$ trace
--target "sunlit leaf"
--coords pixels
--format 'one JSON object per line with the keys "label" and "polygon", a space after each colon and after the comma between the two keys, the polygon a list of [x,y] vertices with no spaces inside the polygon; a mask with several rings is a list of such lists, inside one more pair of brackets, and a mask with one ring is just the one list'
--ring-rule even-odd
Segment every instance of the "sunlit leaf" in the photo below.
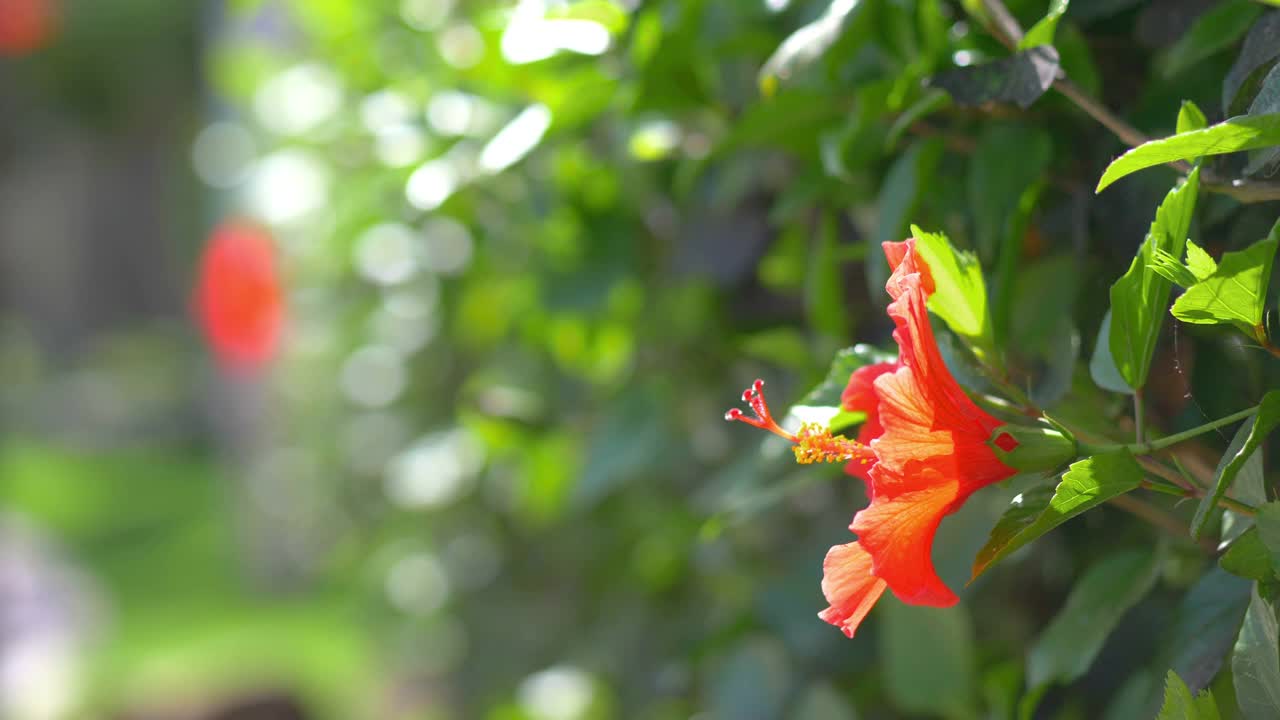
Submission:
{"label": "sunlit leaf", "polygon": [[1038,492],[1016,499],[1014,505],[996,526],[991,538],[975,558],[972,575],[976,578],[997,562],[1028,543],[1042,536],[1062,523],[1111,499],[1137,488],[1142,480],[1142,470],[1127,449],[1088,458],[1072,464],[1059,482],[1047,504],[1032,519],[1032,514],[1045,496]]}
{"label": "sunlit leaf", "polygon": [[1280,145],[1280,113],[1254,116],[1238,116],[1205,128],[1150,141],[1130,150],[1112,162],[1104,172],[1095,191],[1100,192],[1115,181],[1134,172],[1161,164],[1194,158],[1269,147]]}
{"label": "sunlit leaf", "polygon": [[980,358],[994,358],[994,343],[985,282],[979,262],[973,255],[956,249],[944,234],[926,232],[913,224],[911,230],[917,248],[929,267],[935,284],[935,291],[928,301],[928,309],[946,322],[949,328],[968,342]]}
{"label": "sunlit leaf", "polygon": [[1058,21],[1066,11],[1070,0],[1051,0],[1049,10],[1045,16],[1027,31],[1018,47],[1019,51],[1043,45],[1053,45]]}
{"label": "sunlit leaf", "polygon": [[863,3],[859,0],[832,0],[824,13],[816,20],[792,33],[777,49],[762,67],[758,79],[762,94],[772,97],[780,84],[790,79],[793,75],[822,57],[835,42],[860,10]]}
{"label": "sunlit leaf", "polygon": [[1189,288],[1173,303],[1172,314],[1184,322],[1200,324],[1234,323],[1252,336],[1262,323],[1264,307],[1278,241],[1274,237],[1257,243],[1242,251],[1226,253],[1210,275]]}
{"label": "sunlit leaf", "polygon": [[1170,670],[1166,678],[1164,701],[1156,720],[1220,720],[1220,715],[1216,703],[1210,690],[1204,690],[1193,696],[1187,685],[1174,671]]}
{"label": "sunlit leaf", "polygon": [[1184,100],[1181,106],[1178,117],[1176,127],[1176,133],[1179,134],[1195,130],[1199,130],[1208,126],[1208,122],[1206,117],[1199,107],[1193,102],[1189,100]]}
{"label": "sunlit leaf", "polygon": [[1190,227],[1199,187],[1199,169],[1195,168],[1182,185],[1170,191],[1157,210],[1155,218],[1127,273],[1112,286],[1110,293],[1111,306],[1110,349],[1116,368],[1130,387],[1140,389],[1145,385],[1151,361],[1163,322],[1171,288],[1170,282],[1151,269],[1152,257],[1156,248],[1176,257],[1181,255]]}

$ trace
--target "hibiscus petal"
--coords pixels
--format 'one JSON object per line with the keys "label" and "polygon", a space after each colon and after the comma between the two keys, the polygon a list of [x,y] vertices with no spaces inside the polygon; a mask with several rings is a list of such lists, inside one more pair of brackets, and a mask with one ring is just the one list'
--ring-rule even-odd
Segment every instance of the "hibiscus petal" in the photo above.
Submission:
{"label": "hibiscus petal", "polygon": [[[957,603],[957,597],[939,578],[934,568],[931,555],[934,538],[942,518],[960,504],[967,495],[961,495],[960,482],[955,475],[947,475],[930,466],[915,467],[909,481],[890,477],[894,471],[878,466],[872,470],[872,484],[876,489],[872,504],[855,516],[851,529],[858,535],[863,548],[872,558],[874,574],[886,582],[898,598],[910,604],[946,607]],[[917,488],[888,493],[887,489],[900,490],[906,484]]]}
{"label": "hibiscus petal", "polygon": [[818,614],[821,619],[840,628],[847,637],[853,638],[857,628],[884,591],[886,583],[871,574],[871,557],[856,542],[834,546],[828,551],[823,564],[824,575],[822,583],[822,590],[829,604],[828,608]]}

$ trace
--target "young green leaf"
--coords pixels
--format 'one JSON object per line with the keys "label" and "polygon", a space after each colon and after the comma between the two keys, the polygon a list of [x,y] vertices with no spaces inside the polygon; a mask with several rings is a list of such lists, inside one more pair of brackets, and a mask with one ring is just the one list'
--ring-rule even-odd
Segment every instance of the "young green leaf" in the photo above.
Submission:
{"label": "young green leaf", "polygon": [[1025,493],[1017,499],[993,530],[990,539],[977,555],[972,570],[972,578],[976,578],[997,562],[1028,543],[1042,536],[1062,523],[1115,497],[1137,488],[1142,480],[1142,470],[1127,449],[1087,458],[1072,464],[1046,503],[1042,492]]}
{"label": "young green leaf", "polygon": [[1207,118],[1198,106],[1193,101],[1187,100],[1183,100],[1178,116],[1176,127],[1176,133],[1180,134],[1191,131],[1205,128],[1208,124]]}
{"label": "young green leaf", "polygon": [[930,268],[935,286],[935,292],[928,300],[928,308],[945,322],[952,331],[966,340],[980,359],[994,359],[995,350],[985,282],[979,262],[971,253],[956,250],[944,234],[925,232],[913,224],[911,230],[917,249]]}
{"label": "young green leaf", "polygon": [[1156,720],[1220,720],[1219,710],[1210,690],[1206,689],[1193,697],[1186,683],[1171,669],[1167,674],[1163,704]]}
{"label": "young green leaf", "polygon": [[1217,264],[1209,254],[1193,242],[1188,239],[1186,250],[1186,265],[1197,280],[1204,280],[1213,274],[1217,269]]}
{"label": "young green leaf", "polygon": [[1262,322],[1266,295],[1277,247],[1277,240],[1270,238],[1259,242],[1242,251],[1226,253],[1212,274],[1188,288],[1173,304],[1172,315],[1185,322],[1199,324],[1235,324],[1252,337]]}
{"label": "young green leaf", "polygon": [[1237,700],[1242,715],[1248,720],[1272,720],[1280,716],[1280,638],[1273,598],[1264,598],[1261,592],[1262,586],[1255,585],[1249,608],[1235,646],[1232,661],[1232,671]]}
{"label": "young green leaf", "polygon": [[1195,284],[1197,279],[1190,269],[1180,262],[1172,255],[1156,247],[1152,252],[1151,261],[1148,266],[1152,270],[1172,283],[1185,288]]}
{"label": "young green leaf", "polygon": [[1240,471],[1266,437],[1280,422],[1280,391],[1271,391],[1265,395],[1256,413],[1244,422],[1223,456],[1216,471],[1216,480],[1212,491],[1205,496],[1198,507],[1191,525],[1191,535],[1198,540],[1212,517],[1212,511],[1231,485]]}
{"label": "young green leaf", "polygon": [[1051,0],[1049,9],[1046,16],[1029,29],[1018,46],[1019,51],[1043,45],[1053,45],[1058,22],[1069,6],[1069,0]]}
{"label": "young green leaf", "polygon": [[1033,688],[1052,683],[1068,683],[1083,675],[1089,668],[1107,638],[1115,628],[1124,613],[1146,594],[1154,582],[1157,572],[1157,554],[1152,548],[1117,553],[1090,567],[1074,585],[1063,607],[1033,645],[1027,659],[1027,685]]}
{"label": "young green leaf", "polygon": [[1130,150],[1112,162],[1103,173],[1095,191],[1100,192],[1115,181],[1136,171],[1161,164],[1204,156],[1216,155],[1280,145],[1280,113],[1253,116],[1237,116],[1206,128],[1150,141]]}
{"label": "young green leaf", "polygon": [[1134,389],[1141,389],[1145,384],[1171,290],[1171,283],[1150,268],[1155,250],[1160,249],[1176,257],[1182,254],[1196,204],[1199,181],[1199,167],[1191,172],[1184,184],[1170,191],[1158,208],[1153,222],[1127,273],[1116,282],[1110,290],[1111,318],[1109,345],[1114,363],[1127,384]]}

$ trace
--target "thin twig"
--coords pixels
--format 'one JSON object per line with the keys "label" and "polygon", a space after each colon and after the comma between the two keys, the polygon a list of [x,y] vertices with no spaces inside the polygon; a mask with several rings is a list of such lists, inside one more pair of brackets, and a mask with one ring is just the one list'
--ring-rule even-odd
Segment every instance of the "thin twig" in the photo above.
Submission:
{"label": "thin twig", "polygon": [[[1149,137],[1124,121],[1068,79],[1060,68],[1052,87],[1130,147],[1136,147],[1150,141]],[[1231,178],[1224,178],[1205,167],[1201,176],[1201,187],[1207,191],[1230,196],[1242,203],[1252,203],[1280,200],[1280,183]],[[1001,0],[982,0],[991,24],[986,29],[1009,49],[1015,51],[1025,32]],[[1191,172],[1191,164],[1180,160],[1167,164],[1183,174]]]}
{"label": "thin twig", "polygon": [[1129,495],[1120,495],[1110,499],[1110,503],[1116,507],[1142,519],[1178,537],[1184,537],[1189,533],[1186,525],[1176,517],[1158,508]]}

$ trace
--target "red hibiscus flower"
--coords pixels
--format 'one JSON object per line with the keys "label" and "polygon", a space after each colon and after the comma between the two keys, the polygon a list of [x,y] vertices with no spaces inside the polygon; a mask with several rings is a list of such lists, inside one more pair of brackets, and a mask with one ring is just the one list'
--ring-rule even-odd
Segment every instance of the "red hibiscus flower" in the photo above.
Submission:
{"label": "red hibiscus flower", "polygon": [[[836,437],[811,425],[791,435],[774,422],[764,401],[759,380],[745,396],[758,417],[749,419],[736,410],[727,415],[792,439],[800,461],[849,461],[848,471],[866,480],[870,506],[857,513],[851,526],[859,541],[832,547],[824,562],[823,592],[830,606],[819,615],[850,637],[887,586],[904,603],[948,607],[958,598],[938,577],[931,560],[932,541],[943,517],[957,510],[974,491],[1014,475],[1016,471],[1002,462],[988,442],[1002,423],[978,408],[959,386],[943,362],[929,323],[926,302],[935,287],[928,268],[911,240],[883,245],[893,272],[885,288],[892,299],[887,312],[897,325],[893,336],[900,349],[898,362],[867,366],[853,373],[841,401],[845,409],[867,413],[857,441]],[[1002,450],[1012,450],[1013,438],[1002,433],[997,441]]]}
{"label": "red hibiscus flower", "polygon": [[201,259],[195,295],[195,309],[203,329],[218,358],[226,365],[242,369],[253,369],[267,362],[275,353],[283,321],[283,305],[281,284],[276,270],[272,240],[265,230],[243,221],[230,221],[215,229]]}
{"label": "red hibiscus flower", "polygon": [[0,55],[19,55],[31,52],[43,46],[54,33],[57,22],[56,0],[0,0]]}

